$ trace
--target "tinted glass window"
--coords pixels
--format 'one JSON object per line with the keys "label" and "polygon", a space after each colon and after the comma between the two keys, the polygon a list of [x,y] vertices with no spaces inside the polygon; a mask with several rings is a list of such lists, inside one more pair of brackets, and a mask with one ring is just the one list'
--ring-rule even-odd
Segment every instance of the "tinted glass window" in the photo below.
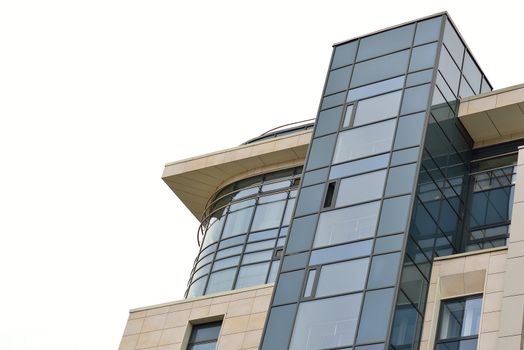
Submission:
{"label": "tinted glass window", "polygon": [[390,155],[389,153],[376,156],[362,159],[338,165],[332,166],[330,170],[330,174],[329,179],[333,179],[345,177],[383,168],[386,168],[388,164]]}
{"label": "tinted glass window", "polygon": [[427,84],[406,89],[404,94],[404,98],[402,103],[401,114],[407,114],[421,111],[426,109],[428,103],[430,88],[430,84]]}
{"label": "tinted glass window", "polygon": [[409,72],[430,68],[434,66],[436,56],[437,48],[437,43],[434,43],[416,47],[413,49],[409,67]]}
{"label": "tinted glass window", "polygon": [[328,79],[325,94],[327,95],[341,91],[347,89],[352,68],[351,66],[330,71]]}
{"label": "tinted glass window", "polygon": [[316,293],[317,297],[340,294],[356,291],[364,289],[368,269],[369,259],[366,258],[338,263],[336,264],[324,265],[321,270]]}
{"label": "tinted glass window", "polygon": [[264,262],[266,263],[254,264],[255,265],[242,266],[239,271],[238,280],[237,278],[236,288],[243,288],[263,284],[265,283],[269,267],[269,262]]}
{"label": "tinted glass window", "polygon": [[346,95],[346,94],[345,90],[344,92],[334,94],[323,98],[321,109],[326,109],[337,106],[341,105],[344,103]]}
{"label": "tinted glass window", "polygon": [[388,252],[397,251],[402,249],[402,245],[404,238],[404,234],[398,234],[396,235],[389,236],[378,238],[376,240],[374,250],[374,254],[378,254]]}
{"label": "tinted glass window", "polygon": [[390,91],[397,90],[402,88],[404,84],[405,76],[398,77],[386,80],[358,88],[352,89],[348,92],[347,102],[358,100],[368,97],[381,94]]}
{"label": "tinted glass window", "polygon": [[315,137],[321,136],[327,134],[332,133],[337,131],[339,126],[343,107],[337,107],[331,109],[325,110],[319,113],[318,120],[316,124]]}
{"label": "tinted glass window", "polygon": [[290,346],[289,350],[315,350],[335,347],[352,345],[355,335],[356,326],[362,298],[362,294],[354,294],[345,296],[301,303],[298,310]]}
{"label": "tinted glass window", "polygon": [[408,87],[425,83],[427,83],[431,82],[433,74],[433,70],[431,69],[430,69],[422,71],[408,74],[406,83],[406,87]]}
{"label": "tinted glass window", "polygon": [[397,281],[397,274],[399,269],[400,259],[400,253],[391,253],[393,254],[388,254],[376,256],[373,257],[371,265],[370,276],[368,280],[368,288],[378,288],[390,286],[395,285]]}
{"label": "tinted glass window", "polygon": [[257,206],[251,229],[251,230],[255,231],[262,230],[274,227],[278,227],[280,225],[282,217],[286,202],[284,201],[281,201]]}
{"label": "tinted glass window", "polygon": [[317,168],[329,165],[331,161],[331,157],[335,143],[336,139],[336,135],[329,135],[323,137],[317,138],[313,140],[310,147],[311,147],[307,166],[307,170],[311,170]]}
{"label": "tinted glass window", "polygon": [[391,148],[396,120],[390,120],[388,121],[345,131],[340,133],[337,140],[334,158],[334,163],[338,163],[389,151]]}
{"label": "tinted glass window", "polygon": [[378,217],[378,213],[380,208],[380,201],[366,204],[321,213],[320,216],[314,243],[314,247],[318,247],[347,242],[363,238],[370,237],[374,235]]}
{"label": "tinted glass window", "polygon": [[215,293],[225,291],[231,289],[233,285],[233,281],[236,273],[235,267],[230,269],[224,270],[212,273],[210,276],[208,284],[206,291],[206,294]]}
{"label": "tinted glass window", "polygon": [[265,335],[261,349],[264,350],[285,350],[289,341],[292,330],[294,317],[296,313],[297,305],[293,304],[294,305],[289,305],[272,308],[269,316]]}
{"label": "tinted glass window", "polygon": [[405,148],[420,145],[422,137],[424,124],[425,120],[425,112],[415,114],[399,118],[399,123],[396,134],[395,141],[395,149]]}
{"label": "tinted glass window", "polygon": [[354,70],[350,86],[352,88],[399,76],[405,74],[407,69],[409,57],[409,50],[405,50],[400,52],[356,64]]}
{"label": "tinted glass window", "polygon": [[462,63],[464,52],[464,46],[461,40],[449,21],[447,21],[444,32],[444,36],[443,41],[447,48],[450,52],[453,58],[459,67],[463,64]]}
{"label": "tinted glass window", "polygon": [[306,267],[308,259],[309,258],[308,253],[299,253],[301,254],[287,255],[285,256],[283,262],[282,271],[287,271]]}
{"label": "tinted glass window", "polygon": [[251,221],[251,217],[253,212],[253,207],[243,209],[233,213],[230,213],[227,218],[223,234],[222,233],[222,238],[233,236],[243,233],[247,232]]}
{"label": "tinted glass window", "polygon": [[220,260],[216,260],[213,265],[213,271],[214,271],[229,267],[236,266],[239,264],[240,259],[240,255],[237,256],[228,258]]}
{"label": "tinted glass window", "polygon": [[478,93],[480,90],[481,81],[482,77],[479,69],[468,52],[467,51],[464,58],[463,73],[473,89],[475,93]]}
{"label": "tinted glass window", "polygon": [[341,180],[336,200],[336,206],[338,207],[368,201],[382,197],[386,172],[385,170],[373,172],[348,178]]}
{"label": "tinted glass window", "polygon": [[409,205],[412,197],[408,195],[384,200],[379,223],[378,235],[384,235],[392,233],[403,232],[406,228],[407,219],[409,212]]}
{"label": "tinted glass window", "polygon": [[438,339],[444,339],[455,338],[478,335],[480,321],[482,302],[482,297],[476,296],[450,300],[442,302],[441,309],[438,335]]}
{"label": "tinted glass window", "polygon": [[325,182],[328,176],[328,172],[329,170],[328,168],[324,168],[305,173],[303,178],[302,183],[303,186],[307,186],[320,183]]}
{"label": "tinted glass window", "polygon": [[242,260],[243,265],[244,264],[248,264],[263,261],[269,260],[272,258],[273,254],[273,250],[268,250],[264,251],[258,252],[253,253],[245,254]]}
{"label": "tinted glass window", "polygon": [[319,210],[324,190],[324,184],[308,187],[305,187],[301,189],[296,209],[295,215],[298,216],[315,212]]}
{"label": "tinted glass window", "polygon": [[304,270],[282,273],[279,278],[278,284],[276,288],[274,299],[273,303],[277,305],[279,304],[283,304],[297,301],[299,297],[303,282],[304,274]]}
{"label": "tinted glass window", "polygon": [[391,166],[394,166],[412,162],[414,162],[418,160],[420,148],[418,147],[413,147],[415,148],[404,149],[406,150],[397,151],[393,152],[392,158],[391,161]]}
{"label": "tinted glass window", "polygon": [[424,43],[438,40],[440,35],[440,30],[442,22],[442,17],[438,17],[431,19],[418,23],[417,26],[414,43],[416,45],[422,44]]}
{"label": "tinted glass window", "polygon": [[310,259],[310,265],[316,265],[345,260],[369,255],[371,252],[372,244],[372,240],[368,240],[364,241],[358,242],[335,246],[327,248],[319,249],[312,251]]}
{"label": "tinted glass window", "polygon": [[217,322],[209,323],[198,325],[193,325],[187,348],[189,350],[215,350],[222,323],[222,321]]}
{"label": "tinted glass window", "polygon": [[442,47],[439,64],[439,69],[448,85],[454,95],[457,95],[459,85],[460,77],[460,72],[458,68],[453,61],[450,55],[446,49]]}
{"label": "tinted glass window", "polygon": [[357,41],[356,41],[338,46],[335,49],[334,55],[331,67],[333,69],[347,65],[352,64],[355,57],[356,52],[357,48]]}
{"label": "tinted glass window", "polygon": [[354,121],[354,126],[366,124],[390,118],[396,116],[398,113],[402,95],[402,91],[398,91],[386,94],[364,100],[358,103]]}
{"label": "tinted glass window", "polygon": [[385,339],[390,317],[393,302],[394,288],[384,289],[385,290],[371,291],[366,293],[359,327],[359,331],[357,341],[361,343],[384,341]]}
{"label": "tinted glass window", "polygon": [[358,48],[357,61],[367,59],[406,48],[411,46],[415,25],[411,24],[412,25],[405,26],[369,36],[362,39]]}
{"label": "tinted glass window", "polygon": [[313,239],[315,233],[315,229],[318,215],[313,215],[294,219],[292,228],[290,233],[286,251],[289,253],[293,253],[303,251],[310,249]]}
{"label": "tinted glass window", "polygon": [[390,169],[387,182],[385,196],[392,196],[411,192],[414,184],[416,172],[416,164],[409,164],[407,165],[401,166]]}

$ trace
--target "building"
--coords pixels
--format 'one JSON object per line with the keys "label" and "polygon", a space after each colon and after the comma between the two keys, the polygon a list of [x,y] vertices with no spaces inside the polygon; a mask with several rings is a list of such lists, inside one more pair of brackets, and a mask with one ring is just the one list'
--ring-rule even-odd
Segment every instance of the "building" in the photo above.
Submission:
{"label": "building", "polygon": [[524,158],[524,84],[494,91],[447,13],[441,13],[335,45],[315,122],[273,131],[233,148],[165,165],[163,180],[201,222],[198,233],[200,248],[184,300],[132,310],[119,349],[321,350],[442,349],[523,349],[524,284],[524,177],[516,174]]}

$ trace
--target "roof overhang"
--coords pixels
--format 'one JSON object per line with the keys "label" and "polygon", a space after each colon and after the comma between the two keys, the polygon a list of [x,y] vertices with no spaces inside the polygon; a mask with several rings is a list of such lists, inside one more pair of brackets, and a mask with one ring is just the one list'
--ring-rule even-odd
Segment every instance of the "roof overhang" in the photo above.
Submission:
{"label": "roof overhang", "polygon": [[474,148],[477,148],[514,140],[524,138],[524,84],[514,86],[466,98],[460,101],[459,110],[459,118],[474,141]]}
{"label": "roof overhang", "polygon": [[307,130],[292,134],[248,144],[179,161],[166,164],[163,173],[162,178],[166,183],[198,220],[202,218],[206,205],[213,195],[218,190],[226,185],[235,181],[269,171],[295,166],[302,165],[306,156],[308,146],[310,142],[312,131]]}

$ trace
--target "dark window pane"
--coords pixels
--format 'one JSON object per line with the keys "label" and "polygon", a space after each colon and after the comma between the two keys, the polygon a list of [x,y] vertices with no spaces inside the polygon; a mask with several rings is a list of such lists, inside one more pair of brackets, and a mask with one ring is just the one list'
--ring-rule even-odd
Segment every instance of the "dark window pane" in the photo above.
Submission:
{"label": "dark window pane", "polygon": [[414,162],[418,160],[420,149],[420,147],[413,147],[415,148],[404,149],[406,150],[397,151],[393,152],[391,162],[391,166],[401,165],[402,164]]}
{"label": "dark window pane", "polygon": [[288,350],[313,350],[352,345],[355,335],[356,326],[362,298],[362,294],[353,294],[345,296],[301,303],[298,310],[290,346]]}
{"label": "dark window pane", "polygon": [[417,26],[414,43],[416,45],[422,44],[424,43],[438,40],[440,35],[440,30],[442,22],[442,17],[437,17],[425,21],[419,22]]}
{"label": "dark window pane", "polygon": [[349,79],[351,74],[352,66],[349,66],[331,71],[328,78],[326,88],[325,95],[329,95],[347,89],[349,83]]}
{"label": "dark window pane", "polygon": [[372,244],[372,240],[367,240],[365,241],[357,242],[343,245],[335,246],[327,248],[319,249],[312,251],[310,259],[310,265],[317,265],[327,263],[340,261],[369,255],[371,252]]}
{"label": "dark window pane", "polygon": [[363,100],[358,103],[354,121],[354,126],[357,126],[374,122],[390,118],[398,115],[399,108],[402,95],[402,90]]}
{"label": "dark window pane", "polygon": [[383,350],[385,349],[384,344],[374,344],[372,345],[360,346],[356,347],[356,350]]}
{"label": "dark window pane", "polygon": [[377,254],[401,250],[404,239],[404,234],[399,234],[395,235],[378,238],[376,240],[374,250],[374,254]]}
{"label": "dark window pane", "polygon": [[331,95],[323,98],[321,109],[326,109],[337,106],[341,105],[344,103],[346,95],[346,91]]}
{"label": "dark window pane", "polygon": [[396,120],[390,120],[384,122],[340,132],[337,141],[333,163],[338,163],[389,151],[391,147]]}
{"label": "dark window pane", "polygon": [[321,213],[320,216],[314,243],[313,247],[319,247],[352,241],[373,236],[375,232],[380,206],[380,202],[374,202],[365,204],[326,212]]}
{"label": "dark window pane", "polygon": [[400,253],[391,253],[393,254],[388,254],[376,256],[373,257],[371,265],[370,276],[368,280],[368,284],[367,288],[378,288],[390,286],[395,285],[397,281],[397,274],[399,269],[400,261]]}
{"label": "dark window pane", "polygon": [[371,60],[356,64],[354,70],[350,86],[352,88],[387,79],[405,74],[406,72],[409,59],[409,50],[406,50],[399,52]]}
{"label": "dark window pane", "polygon": [[406,83],[406,87],[408,87],[425,83],[427,83],[431,82],[433,75],[433,69],[430,69],[422,71],[408,74]]}
{"label": "dark window pane", "polygon": [[283,260],[282,272],[283,271],[287,271],[296,269],[301,268],[305,268],[307,265],[309,255],[306,251],[306,253],[303,253],[291,255],[286,255]]}
{"label": "dark window pane", "polygon": [[336,139],[336,135],[330,135],[314,139],[311,144],[310,149],[307,166],[307,170],[311,170],[317,168],[323,167],[329,165],[331,162],[331,155],[332,155]]}
{"label": "dark window pane", "polygon": [[377,235],[384,235],[392,233],[403,232],[406,228],[406,224],[409,211],[409,206],[411,199],[411,195],[384,200],[381,213]]}
{"label": "dark window pane", "polygon": [[256,208],[255,214],[251,228],[252,231],[262,230],[280,226],[281,220],[285,207],[286,201],[273,202],[273,203],[258,205]]}
{"label": "dark window pane", "polygon": [[288,345],[291,334],[297,307],[294,303],[293,305],[289,305],[277,307],[273,307],[270,312],[265,334],[261,348],[261,350],[288,350]]}
{"label": "dark window pane", "polygon": [[406,89],[404,93],[404,98],[402,103],[401,114],[407,114],[421,111],[426,109],[429,101],[430,84],[427,84]]}
{"label": "dark window pane", "polygon": [[222,323],[220,320],[220,322],[216,322],[198,325],[194,325],[192,329],[191,334],[189,342],[192,343],[215,340],[218,339],[219,334]]}
{"label": "dark window pane", "polygon": [[330,170],[330,174],[329,179],[333,179],[340,178],[380,169],[382,168],[386,168],[388,165],[390,154],[382,154],[382,155],[366,158],[359,160],[338,165],[332,166]]}
{"label": "dark window pane", "polygon": [[236,268],[232,268],[230,269],[224,270],[217,272],[211,273],[206,291],[206,294],[216,293],[232,289],[233,283],[234,278],[236,273]]}
{"label": "dark window pane", "polygon": [[313,215],[294,219],[292,228],[290,233],[286,250],[287,253],[293,253],[302,251],[309,250],[312,244],[315,232],[316,224],[318,215]]}
{"label": "dark window pane", "polygon": [[395,137],[395,149],[410,147],[420,145],[422,137],[422,130],[424,127],[424,119],[425,112],[421,112],[423,113],[419,113],[399,118],[397,131],[397,135]]}
{"label": "dark window pane", "polygon": [[473,297],[468,297],[450,300],[441,302],[441,311],[439,324],[438,339],[446,339],[455,338],[478,335],[480,321],[482,302],[482,297],[477,296]]}
{"label": "dark window pane", "polygon": [[188,350],[215,350],[217,342],[215,341],[213,342],[206,343],[200,344],[192,344],[188,345]]}
{"label": "dark window pane", "polygon": [[409,25],[387,31],[369,36],[362,39],[358,48],[357,61],[368,59],[374,57],[396,51],[405,48],[410,47],[412,42],[415,24]]}
{"label": "dark window pane", "polygon": [[359,88],[351,89],[348,93],[347,102],[358,100],[391,91],[402,89],[404,84],[405,76],[401,76],[368,85]]}
{"label": "dark window pane", "polygon": [[329,168],[322,168],[324,169],[320,169],[308,172],[305,173],[303,178],[302,183],[303,186],[307,186],[325,182],[328,176],[328,174]]}
{"label": "dark window pane", "polygon": [[369,259],[365,258],[366,259],[360,259],[322,266],[319,279],[316,293],[316,297],[340,294],[357,291],[364,289],[368,269]]}
{"label": "dark window pane", "polygon": [[340,120],[342,112],[343,107],[337,107],[331,109],[325,110],[319,113],[318,120],[316,124],[315,137],[324,135],[335,132],[338,130],[340,124]]}
{"label": "dark window pane", "polygon": [[320,209],[323,194],[324,190],[324,184],[301,188],[300,192],[295,215],[299,216],[316,212]]}
{"label": "dark window pane", "polygon": [[388,289],[367,292],[365,296],[363,308],[359,326],[359,331],[357,339],[358,343],[364,343],[380,341],[384,341],[385,339],[388,326],[393,302],[394,288],[390,288]]}
{"label": "dark window pane", "polygon": [[269,262],[264,262],[266,263],[254,264],[255,265],[242,266],[239,271],[238,280],[237,278],[236,288],[243,288],[258,285],[264,284],[265,283],[269,267]]}
{"label": "dark window pane", "polygon": [[347,65],[352,64],[354,60],[357,48],[357,40],[349,43],[337,46],[335,49],[333,60],[331,65],[331,69],[333,69]]}
{"label": "dark window pane", "polygon": [[437,43],[433,43],[421,46],[420,46],[413,49],[409,67],[409,71],[411,72],[424,69],[430,68],[434,66],[436,56],[437,48]]}
{"label": "dark window pane", "polygon": [[416,172],[416,164],[410,164],[401,166],[390,169],[387,181],[385,196],[392,196],[411,192],[414,184]]}
{"label": "dark window pane", "polygon": [[304,274],[304,270],[299,270],[280,274],[275,293],[273,304],[278,305],[292,302],[296,302],[299,298],[303,283]]}
{"label": "dark window pane", "polygon": [[386,170],[382,170],[374,172],[343,179],[341,180],[336,200],[336,206],[338,207],[373,200],[382,197],[384,182],[386,175]]}
{"label": "dark window pane", "polygon": [[457,341],[441,343],[436,345],[435,349],[438,350],[477,350],[477,339],[469,339],[467,340]]}

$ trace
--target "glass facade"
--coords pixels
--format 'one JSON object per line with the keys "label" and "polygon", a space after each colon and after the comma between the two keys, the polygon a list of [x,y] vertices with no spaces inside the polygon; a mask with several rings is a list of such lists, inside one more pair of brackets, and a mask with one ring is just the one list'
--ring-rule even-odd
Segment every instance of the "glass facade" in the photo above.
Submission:
{"label": "glass facade", "polygon": [[[262,350],[307,349],[417,349],[421,332],[422,318],[433,257],[456,253],[465,249],[464,230],[473,238],[489,236],[485,225],[487,219],[496,221],[497,227],[508,227],[508,206],[513,168],[493,169],[480,175],[471,171],[472,141],[456,117],[459,99],[492,89],[446,15],[439,15],[335,46],[303,175],[304,179],[300,187],[269,316],[261,347]],[[469,189],[471,180],[477,184],[479,195],[470,200]],[[293,324],[278,328],[275,313]],[[495,213],[490,207],[499,207],[502,202],[507,203],[501,213]]]}
{"label": "glass facade", "polygon": [[186,297],[192,297],[273,282],[277,273],[292,211],[294,207],[296,194],[302,168],[298,167],[253,177],[236,182],[222,189],[215,197],[206,210],[206,217],[202,222],[203,241],[192,271]]}

